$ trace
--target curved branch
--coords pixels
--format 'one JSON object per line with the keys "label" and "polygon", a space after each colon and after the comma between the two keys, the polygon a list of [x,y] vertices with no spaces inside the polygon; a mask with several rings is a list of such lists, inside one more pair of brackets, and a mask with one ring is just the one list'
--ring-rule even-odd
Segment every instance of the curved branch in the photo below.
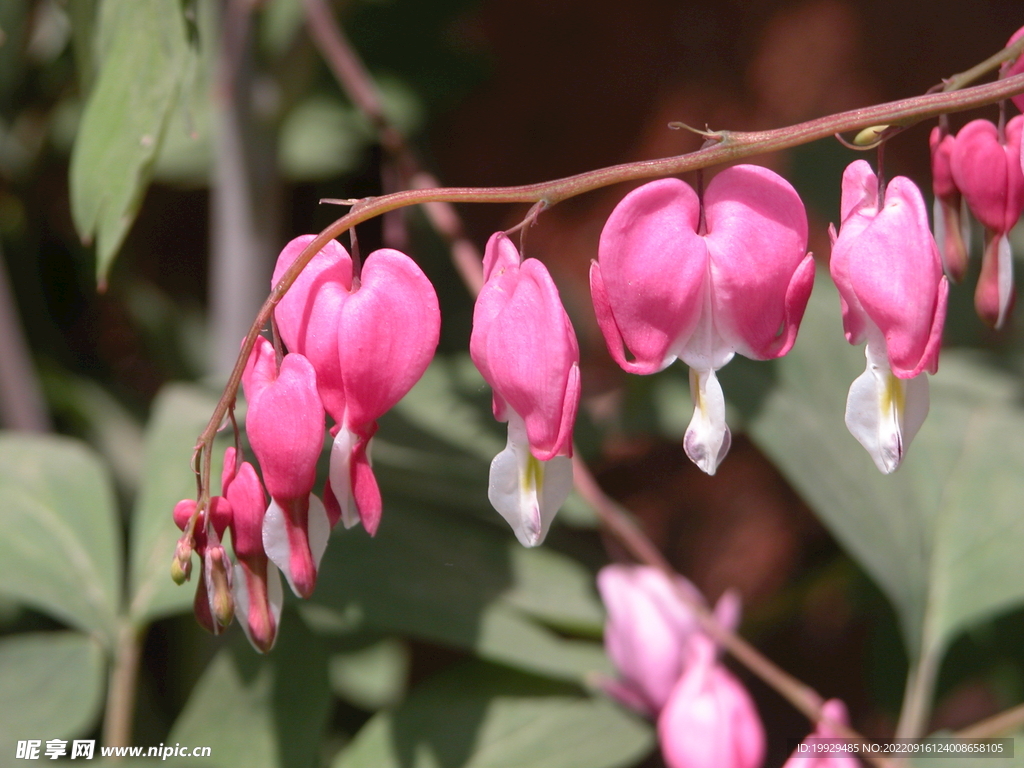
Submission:
{"label": "curved branch", "polygon": [[719,144],[679,156],[617,165],[542,183],[507,187],[418,189],[402,191],[366,200],[355,210],[337,219],[308,244],[273,288],[246,337],[221,399],[195,447],[201,455],[201,493],[196,512],[204,508],[209,498],[210,452],[214,436],[236,396],[242,372],[260,331],[269,320],[274,308],[308,262],[331,240],[358,224],[389,211],[416,204],[443,202],[504,203],[535,203],[544,201],[548,207],[575,196],[615,184],[659,176],[674,175],[752,156],[794,147],[841,132],[853,131],[880,124],[909,125],[931,117],[987,105],[1024,92],[1024,73],[999,81],[958,91],[924,95],[841,113],[774,130],[754,132],[722,132]]}

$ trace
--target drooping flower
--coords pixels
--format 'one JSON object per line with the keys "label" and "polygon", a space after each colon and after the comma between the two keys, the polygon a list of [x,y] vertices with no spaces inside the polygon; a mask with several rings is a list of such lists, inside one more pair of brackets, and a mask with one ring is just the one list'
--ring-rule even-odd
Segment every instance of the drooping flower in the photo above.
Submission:
{"label": "drooping flower", "polygon": [[927,379],[922,373],[936,373],[949,288],[928,223],[927,212],[920,190],[907,177],[895,177],[883,190],[866,160],[855,161],[845,170],[842,185],[842,224],[838,236],[831,230],[833,241],[830,271],[841,297],[845,335],[852,345],[866,340],[867,369],[850,387],[845,419],[850,432],[866,449],[881,472],[890,473],[898,467],[910,443],[926,417],[929,404]]}
{"label": "drooping flower", "polygon": [[[598,588],[607,612],[604,638],[606,650],[618,673],[618,679],[606,685],[606,690],[622,703],[652,718],[657,717],[666,704],[679,679],[694,660],[693,638],[704,635],[691,607],[679,597],[679,590],[689,596],[693,602],[703,604],[703,598],[695,587],[680,575],[671,580],[658,569],[645,566],[610,565],[602,568],[597,577]],[[716,619],[725,627],[733,630],[739,622],[739,597],[731,591],[723,594],[715,608]]]}
{"label": "drooping flower", "polygon": [[743,685],[716,658],[715,648],[710,638],[696,635],[691,642],[692,658],[681,678],[677,682],[658,718],[658,732],[662,753],[668,768],[758,768],[764,760],[766,745],[764,729],[753,701]]}
{"label": "drooping flower", "polygon": [[975,307],[982,319],[995,328],[1001,328],[1014,302],[1013,265],[1008,233],[1014,226],[1024,210],[1024,174],[1021,167],[1021,138],[1024,127],[1024,116],[1017,116],[1009,121],[1001,131],[989,120],[974,120],[963,127],[957,135],[951,154],[950,163],[953,177],[973,214],[985,226],[985,248],[981,271],[975,294]]}
{"label": "drooping flower", "polygon": [[330,524],[323,503],[312,492],[316,476],[316,463],[323,445],[324,427],[324,410],[317,392],[316,375],[310,362],[301,354],[291,353],[284,357],[278,370],[275,351],[269,341],[260,336],[243,373],[243,386],[249,406],[246,418],[246,430],[262,471],[264,482],[271,499],[262,522],[262,539],[264,552],[283,572],[296,595],[308,598],[315,587],[317,570],[330,533]]}
{"label": "drooping flower", "polygon": [[484,259],[484,285],[475,304],[470,350],[473,361],[493,391],[494,417],[509,424],[507,446],[491,463],[488,495],[493,506],[511,525],[519,541],[526,547],[543,543],[554,516],[572,489],[572,432],[580,396],[579,353],[575,333],[546,267],[535,259],[521,260],[517,249],[504,233],[495,233],[487,243]]}
{"label": "drooping flower", "polygon": [[[1024,73],[1024,53],[1015,59],[1005,63],[1001,69],[1000,76],[1004,78]],[[1024,94],[1019,94],[1010,98],[1021,112],[1024,112]],[[1012,44],[1024,36],[1024,26],[1015,32],[1007,42],[1007,46]]]}
{"label": "drooping flower", "polygon": [[954,180],[951,165],[951,157],[956,138],[939,125],[932,129],[929,140],[931,155],[934,201],[933,209],[934,235],[945,272],[951,281],[958,282],[963,279],[967,267],[970,241],[970,219],[967,213],[967,204]]}
{"label": "drooping flower", "polygon": [[268,558],[263,545],[263,523],[267,507],[262,485],[252,465],[247,462],[237,463],[236,451],[232,446],[226,450],[222,478],[222,492],[231,506],[232,514],[229,526],[232,536],[232,545],[237,562],[234,568],[233,596],[242,627],[252,646],[262,653],[269,652],[275,643],[283,604],[283,595],[279,569]]}
{"label": "drooping flower", "polygon": [[[229,561],[221,540],[232,518],[232,512],[229,502],[224,497],[216,496],[210,498],[206,509],[200,512],[192,536],[195,553],[199,556],[201,568],[194,601],[194,613],[198,622],[208,631],[216,635],[229,626],[233,618],[234,608],[231,591],[232,585],[232,575]],[[177,502],[173,511],[173,518],[178,528],[184,531],[198,504],[192,498]],[[187,579],[191,564],[183,566]],[[209,512],[210,527],[205,523]],[[190,563],[190,553],[186,562]]]}
{"label": "drooping flower", "polygon": [[[381,518],[381,495],[370,465],[369,444],[377,428],[376,420],[397,403],[424,374],[439,340],[440,314],[436,295],[427,277],[409,257],[393,249],[382,249],[369,254],[360,274],[354,274],[352,259],[339,243],[332,240],[312,259],[277,306],[275,316],[281,336],[289,350],[306,356],[315,370],[317,387],[325,409],[334,422],[328,487],[324,494],[332,525],[340,518],[348,528],[359,522],[373,536]],[[314,236],[308,235],[294,239],[281,251],[273,277],[274,284]]]}
{"label": "drooping flower", "polygon": [[687,455],[707,473],[713,474],[728,451],[731,438],[726,422],[724,395],[715,373],[737,353],[753,359],[769,359],[785,355],[793,344],[813,284],[814,262],[807,250],[807,222],[804,207],[793,187],[773,171],[753,165],[740,165],[723,170],[709,184],[702,200],[686,183],[672,177],[647,184],[626,195],[610,216],[600,238],[599,259],[591,267],[591,288],[597,318],[611,354],[624,370],[645,375],[659,371],[678,358],[690,366],[691,395],[696,409],[683,441]]}
{"label": "drooping flower", "polygon": [[[798,747],[782,768],[858,768],[861,764],[857,758],[849,755],[839,754],[817,753],[810,749],[803,749]],[[822,704],[822,714],[832,722],[848,725],[848,719],[846,707],[840,699],[831,699]],[[836,731],[823,719],[817,725],[810,738],[823,739],[839,738],[841,734]]]}

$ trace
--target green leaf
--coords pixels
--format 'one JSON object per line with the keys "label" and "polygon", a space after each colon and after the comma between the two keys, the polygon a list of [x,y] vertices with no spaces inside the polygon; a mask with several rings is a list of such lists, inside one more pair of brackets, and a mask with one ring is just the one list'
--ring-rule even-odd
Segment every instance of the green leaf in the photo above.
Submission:
{"label": "green leaf", "polygon": [[132,497],[137,492],[142,465],[142,428],[133,414],[105,389],[93,380],[77,376],[55,367],[41,370],[46,400],[63,423],[71,425],[70,429],[84,437],[100,454],[109,467],[121,490]]}
{"label": "green leaf", "polygon": [[[178,586],[170,579],[170,567],[177,541],[181,534],[171,518],[174,505],[183,498],[195,498],[195,477],[191,469],[191,458],[197,437],[206,425],[217,401],[205,390],[189,385],[171,385],[162,390],[155,401],[146,433],[142,489],[133,512],[130,535],[131,547],[131,593],[130,616],[138,626],[157,618],[188,610],[192,603],[194,588],[189,585]],[[219,478],[218,462],[214,460],[213,479]],[[220,458],[219,451],[215,451],[215,460]]]}
{"label": "green leaf", "polygon": [[373,711],[397,704],[404,695],[410,661],[410,652],[407,644],[395,638],[387,638],[372,645],[352,651],[336,653],[330,659],[329,671],[331,688],[337,696],[367,711]]}
{"label": "green leaf", "polygon": [[287,115],[281,129],[279,148],[279,160],[282,173],[290,180],[304,182],[331,178],[354,170],[362,160],[364,149],[372,137],[372,133],[356,111],[337,100],[326,96],[312,96],[297,104]]}
{"label": "green leaf", "polygon": [[334,768],[575,768],[610,768],[633,765],[652,749],[655,740],[650,725],[605,699],[582,696],[573,687],[472,661],[438,675],[418,688],[396,711],[379,713],[360,731],[349,748],[334,762]]}
{"label": "green leaf", "polygon": [[38,739],[70,739],[83,734],[94,724],[100,712],[105,684],[105,662],[102,650],[93,639],[77,632],[41,632],[8,636],[0,640],[0,753],[6,760],[14,756],[18,740]]}
{"label": "green leaf", "polygon": [[110,480],[94,453],[78,441],[58,437],[5,433],[0,436],[0,494],[5,502],[0,507],[0,529],[6,532],[0,539],[0,591],[89,632],[97,633],[111,646],[116,635],[118,610],[120,605],[122,556],[115,505]]}
{"label": "green leaf", "polygon": [[105,0],[100,7],[97,33],[101,65],[83,114],[70,165],[71,208],[75,225],[83,241],[97,240],[97,279],[103,285],[111,263],[128,232],[148,186],[153,162],[158,152],[191,55],[181,0]]}
{"label": "green leaf", "polygon": [[210,0],[193,0],[189,21],[194,25],[189,32],[200,42],[195,55],[185,57],[186,67],[181,71],[180,91],[166,125],[166,129],[152,169],[152,178],[161,183],[192,187],[202,187],[208,184],[213,152],[213,94],[218,46],[209,44],[218,34],[218,4]]}
{"label": "green leaf", "polygon": [[577,681],[594,672],[611,672],[602,648],[596,643],[564,639],[527,617],[526,611],[562,626],[579,626],[594,634],[600,631],[602,610],[594,593],[589,573],[578,563],[551,550],[525,551],[507,531],[467,517],[389,507],[375,540],[358,530],[334,536],[325,555],[313,600],[372,628],[411,634],[418,638],[474,650],[480,656],[541,674]]}
{"label": "green leaf", "polygon": [[1024,497],[1024,475],[1019,468],[1024,452],[1024,422],[1019,385],[977,357],[945,351],[938,375],[931,378],[931,411],[900,468],[892,477],[879,474],[865,451],[849,434],[843,421],[847,389],[864,367],[863,349],[850,348],[843,339],[837,293],[826,280],[818,281],[794,351],[778,363],[779,383],[750,425],[752,434],[848,550],[876,580],[897,609],[907,647],[913,659],[923,654],[938,656],[956,633],[991,615],[1024,602],[1024,573],[1019,564],[1024,545],[1024,517],[1020,513],[1020,499]]}
{"label": "green leaf", "polygon": [[601,637],[605,615],[594,586],[594,576],[576,561],[551,549],[543,548],[526,548],[510,544],[509,549],[513,585],[501,595],[504,601],[539,620],[561,630]]}
{"label": "green leaf", "polygon": [[326,651],[295,614],[285,613],[276,646],[269,656],[257,656],[238,631],[234,647],[224,649],[214,658],[198,683],[166,742],[212,747],[210,764],[225,768],[307,768],[313,764],[327,716],[330,701]]}
{"label": "green leaf", "polygon": [[[468,512],[506,530],[506,525],[492,508],[487,497],[489,467],[493,457],[505,448],[506,425],[495,421],[491,411],[491,392],[467,354],[435,358],[419,382],[394,409],[381,419],[373,450],[376,474],[387,499],[413,501],[418,508],[435,508],[447,512],[453,509]],[[555,522],[581,527],[596,527],[596,515],[575,491],[560,510]]]}

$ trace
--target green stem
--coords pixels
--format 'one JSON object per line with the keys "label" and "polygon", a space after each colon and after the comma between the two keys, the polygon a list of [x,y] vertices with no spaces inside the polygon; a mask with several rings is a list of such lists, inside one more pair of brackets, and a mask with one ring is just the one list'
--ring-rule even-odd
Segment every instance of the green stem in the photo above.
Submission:
{"label": "green stem", "polygon": [[145,629],[139,629],[126,620],[119,629],[108,685],[106,709],[103,727],[103,745],[107,747],[129,746],[131,741],[137,678]]}
{"label": "green stem", "polygon": [[934,647],[929,647],[921,653],[909,672],[901,711],[895,734],[896,738],[916,738],[924,735],[927,729],[936,682],[942,655],[940,650]]}
{"label": "green stem", "polygon": [[971,68],[946,80],[942,90],[947,92],[961,89],[1008,61],[1014,60],[1024,52],[1024,36],[1012,44]]}

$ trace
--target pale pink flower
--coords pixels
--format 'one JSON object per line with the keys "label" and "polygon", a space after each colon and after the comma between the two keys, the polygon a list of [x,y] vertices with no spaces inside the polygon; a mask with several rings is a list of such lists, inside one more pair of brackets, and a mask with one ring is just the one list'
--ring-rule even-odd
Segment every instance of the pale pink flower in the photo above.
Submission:
{"label": "pale pink flower", "polygon": [[[671,579],[658,569],[645,566],[610,565],[602,568],[597,577],[598,588],[607,612],[604,639],[606,650],[618,673],[618,679],[606,685],[606,690],[621,702],[650,717],[656,717],[667,702],[678,681],[693,660],[693,639],[704,634],[690,606],[680,597],[679,592],[689,596],[692,602],[703,604],[703,598],[695,587],[681,575]],[[719,623],[733,630],[739,622],[739,598],[732,591],[724,593],[714,611]]]}
{"label": "pale pink flower", "polygon": [[626,371],[643,374],[658,372],[678,358],[690,366],[691,395],[696,409],[684,440],[686,454],[706,472],[713,475],[728,450],[732,438],[726,424],[724,395],[715,373],[738,353],[753,359],[769,359],[785,355],[793,344],[813,284],[814,262],[807,250],[807,222],[804,207],[793,187],[773,171],[753,165],[740,165],[724,170],[709,183],[702,201],[690,186],[674,177],[646,184],[627,195],[610,215],[600,238],[599,259],[591,268],[591,288],[596,314],[611,355]]}
{"label": "pale pink flower", "polygon": [[[351,257],[337,241],[331,241],[312,259],[277,306],[275,316],[282,338],[289,350],[306,356],[315,370],[317,386],[324,408],[334,421],[329,481],[325,496],[332,524],[340,517],[347,528],[360,522],[372,536],[377,530],[382,510],[380,493],[370,465],[369,448],[379,418],[407,393],[427,369],[439,340],[440,312],[433,286],[413,260],[398,251],[384,248],[368,255],[359,275],[354,274]],[[308,235],[293,239],[280,254],[273,278],[275,283],[314,236]]]}
{"label": "pale pink flower", "polygon": [[765,732],[754,703],[746,689],[717,659],[713,644],[708,637],[696,637],[692,644],[692,660],[672,691],[658,718],[658,732],[662,753],[668,768],[757,768],[764,761],[766,746]]}
{"label": "pale pink flower", "polygon": [[927,416],[929,403],[927,378],[921,374],[936,372],[949,285],[943,273],[937,247],[930,231],[924,201],[916,185],[905,177],[895,177],[883,191],[868,163],[859,159],[846,168],[842,184],[842,225],[838,236],[831,230],[833,242],[830,270],[840,294],[846,338],[853,345],[866,340],[867,369],[850,387],[845,419],[850,432],[868,451],[880,471],[890,473],[898,467],[909,444]]}
{"label": "pale pink flower", "polygon": [[275,643],[283,604],[283,594],[279,570],[268,558],[263,545],[263,524],[267,506],[263,487],[252,465],[248,462],[237,463],[236,448],[230,447],[226,449],[222,477],[222,492],[230,504],[232,515],[228,526],[231,532],[233,549],[237,562],[234,567],[233,594],[237,614],[245,634],[254,648],[263,653],[269,652]]}
{"label": "pale pink flower", "polygon": [[[817,754],[812,750],[802,750],[799,746],[782,768],[860,768],[861,764],[858,759],[850,755],[832,754]],[[831,721],[839,724],[848,725],[848,719],[846,707],[840,699],[832,699],[825,702],[822,707],[822,714]],[[817,725],[815,730],[810,737],[825,739],[838,738],[842,736],[822,720]]]}
{"label": "pale pink flower", "polygon": [[946,275],[954,282],[962,280],[967,268],[970,243],[970,218],[967,213],[967,204],[954,180],[951,165],[951,157],[956,138],[937,125],[932,130],[929,140],[931,155],[934,201],[933,209],[934,235]]}
{"label": "pale pink flower", "polygon": [[556,513],[572,489],[572,432],[580,396],[579,353],[575,333],[546,267],[535,259],[522,260],[512,241],[500,231],[490,238],[484,253],[484,285],[475,304],[470,350],[473,361],[493,391],[494,417],[509,424],[507,447],[495,457],[490,467],[489,498],[496,510],[509,522],[520,542],[529,547],[542,543]]}
{"label": "pale pink flower", "polygon": [[[1000,76],[1007,77],[1024,73],[1024,55],[1020,55],[1014,60],[1007,62],[1002,66]],[[1021,112],[1024,112],[1024,94],[1019,94],[1010,98]],[[1019,40],[1024,34],[1024,26],[1015,32],[1007,42],[1007,46]]]}
{"label": "pale pink flower", "polygon": [[262,472],[264,482],[271,499],[262,523],[263,547],[267,555],[283,572],[296,595],[309,598],[315,586],[317,570],[329,537],[330,525],[323,503],[312,492],[316,477],[316,464],[323,446],[324,428],[324,410],[318,395],[313,367],[305,357],[296,353],[286,354],[278,370],[274,348],[264,337],[259,337],[243,374],[243,386],[249,406],[246,417],[246,431]]}
{"label": "pale pink flower", "polygon": [[1001,132],[990,120],[974,120],[963,127],[957,135],[950,159],[952,174],[972,213],[985,226],[985,249],[981,271],[975,294],[975,307],[982,319],[995,328],[1002,327],[1014,302],[1013,261],[1008,235],[1024,210],[1024,174],[1021,167],[1021,136],[1024,129],[1024,116],[1017,116],[1009,121]]}

